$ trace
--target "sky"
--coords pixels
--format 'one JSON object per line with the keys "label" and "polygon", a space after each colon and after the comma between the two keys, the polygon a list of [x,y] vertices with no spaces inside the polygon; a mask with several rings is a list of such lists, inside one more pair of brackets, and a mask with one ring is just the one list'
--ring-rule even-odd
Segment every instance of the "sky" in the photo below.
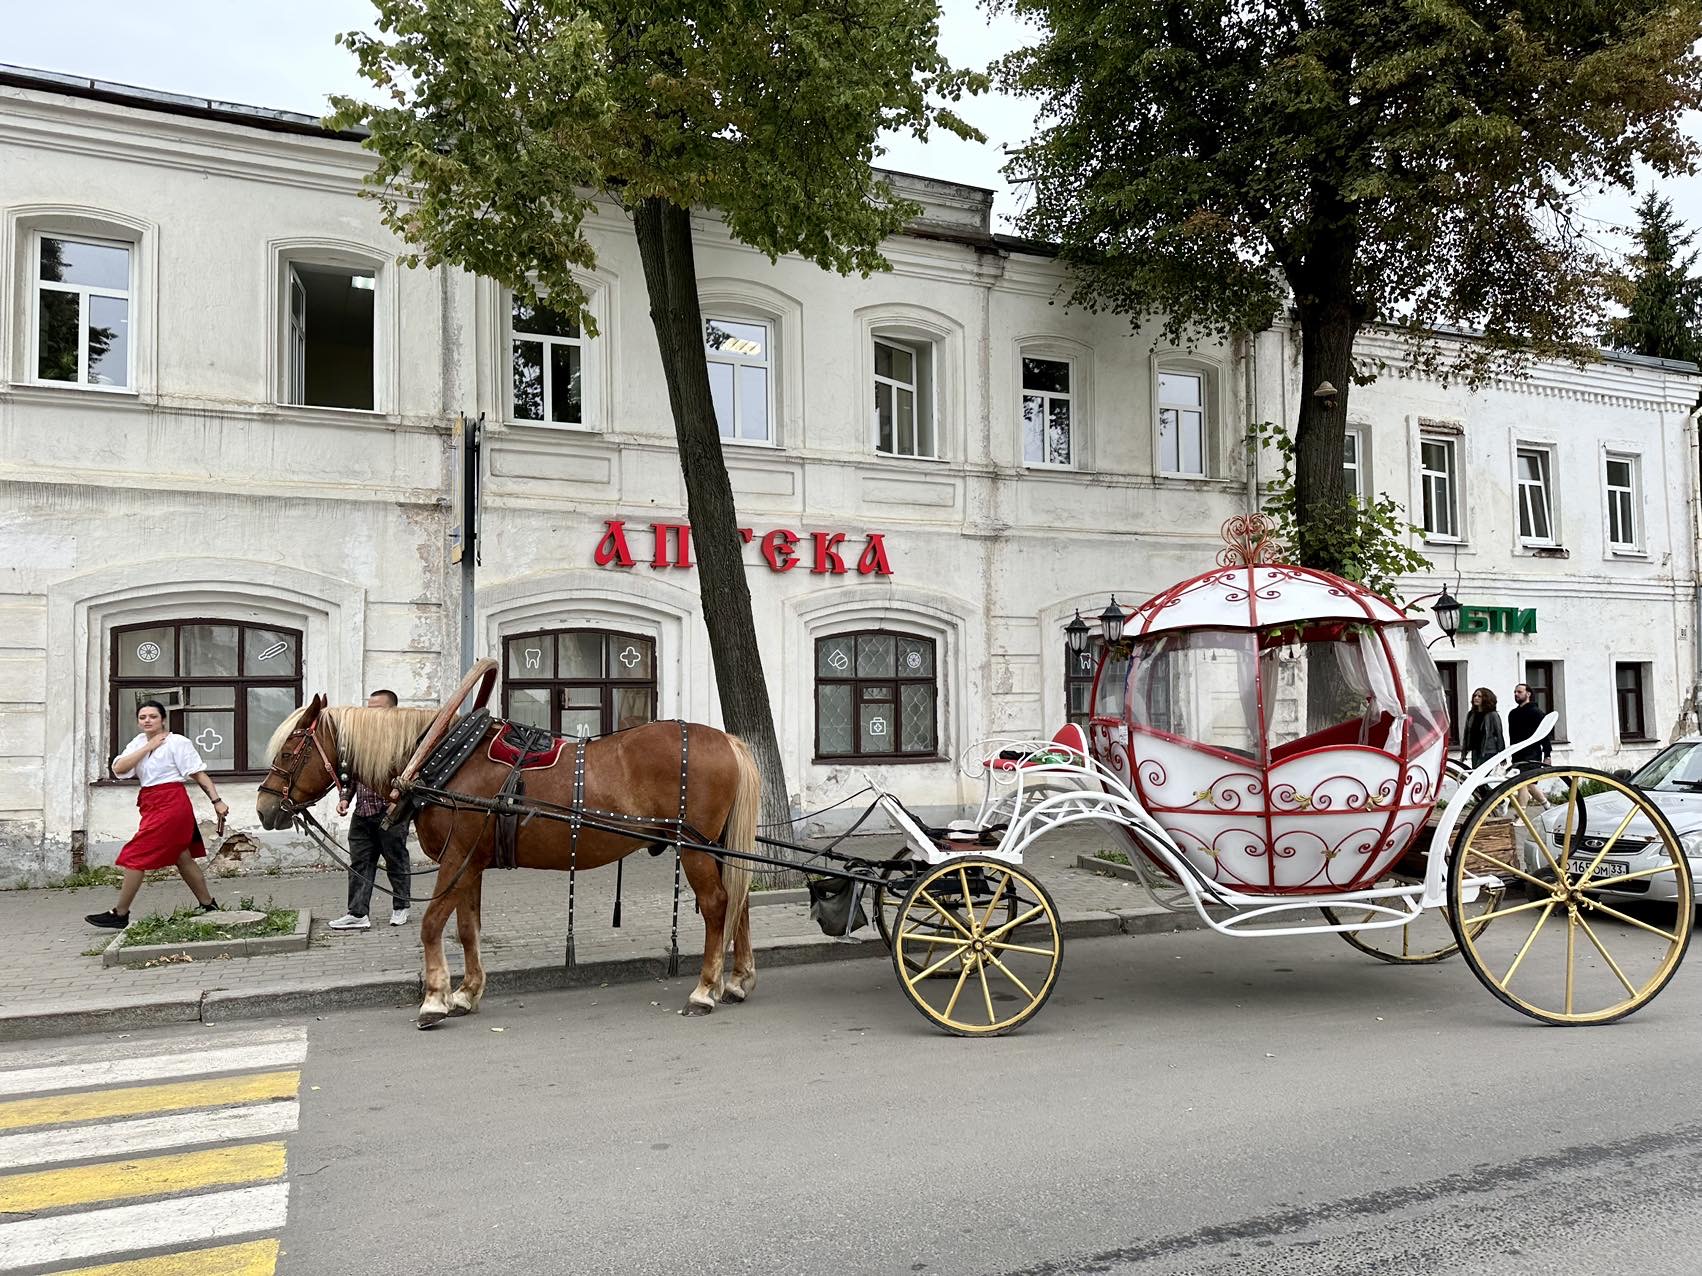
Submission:
{"label": "sky", "polygon": [[[370,24],[370,0],[294,0],[288,5],[257,5],[234,0],[71,0],[66,4],[15,4],[0,34],[0,62],[59,71],[168,91],[318,115],[332,92],[362,96],[368,87],[355,73],[353,57],[334,42],[338,33]],[[1028,102],[996,92],[964,102],[960,111],[989,138],[978,144],[939,133],[925,146],[907,137],[892,137],[882,166],[995,190],[996,229],[1009,230],[1021,197],[1001,179],[1004,151],[1032,135],[1036,112]],[[1026,28],[1008,16],[989,18],[974,0],[943,0],[941,49],[954,64],[980,68],[1023,42]],[[1591,195],[1585,206],[1596,242],[1618,252],[1626,246],[1614,229],[1634,224],[1635,195],[1612,192]],[[1702,175],[1662,184],[1683,220],[1702,226]],[[1702,118],[1691,119],[1691,133],[1702,137]]]}

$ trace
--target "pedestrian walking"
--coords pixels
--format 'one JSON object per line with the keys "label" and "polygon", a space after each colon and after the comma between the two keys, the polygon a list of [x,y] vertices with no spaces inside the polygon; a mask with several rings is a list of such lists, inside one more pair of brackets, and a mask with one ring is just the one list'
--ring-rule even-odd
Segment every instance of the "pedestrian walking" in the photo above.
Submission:
{"label": "pedestrian walking", "polygon": [[138,706],[137,715],[138,734],[111,763],[116,779],[139,779],[137,805],[141,816],[138,831],[122,849],[115,862],[125,875],[114,908],[84,917],[88,925],[117,930],[128,926],[130,908],[148,871],[174,865],[204,913],[219,909],[196,860],[207,853],[184,782],[191,779],[211,800],[221,826],[229,811],[206,771],[205,763],[189,740],[168,730],[165,706],[151,699]]}
{"label": "pedestrian walking", "polygon": [[1467,757],[1474,768],[1505,749],[1506,743],[1502,720],[1497,708],[1497,697],[1488,687],[1480,687],[1472,692],[1462,739],[1462,754]]}
{"label": "pedestrian walking", "polygon": [[[1538,731],[1545,715],[1534,702],[1529,684],[1521,682],[1514,687],[1515,706],[1508,714],[1508,731],[1511,741],[1516,742],[1530,738]],[[1551,761],[1552,741],[1548,736],[1543,739],[1517,751],[1511,759],[1515,770],[1521,773],[1548,765]]]}
{"label": "pedestrian walking", "polygon": [[[411,898],[407,823],[388,829],[383,826],[382,817],[387,805],[387,798],[357,782],[349,833],[349,881],[347,914],[329,923],[329,928],[340,932],[370,929],[369,911],[380,857],[384,864],[390,885],[391,899],[390,924],[397,927],[408,923]],[[399,702],[395,692],[385,689],[370,692],[366,704],[372,708],[395,708]],[[346,796],[338,802],[338,815],[349,815],[350,802]]]}

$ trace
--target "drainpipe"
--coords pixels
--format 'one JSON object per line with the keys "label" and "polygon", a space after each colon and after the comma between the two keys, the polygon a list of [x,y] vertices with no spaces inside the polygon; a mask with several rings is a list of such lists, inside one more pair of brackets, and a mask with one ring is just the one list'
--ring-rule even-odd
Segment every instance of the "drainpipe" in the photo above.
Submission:
{"label": "drainpipe", "polygon": [[1702,731],[1702,437],[1702,391],[1699,391],[1697,402],[1686,416],[1687,448],[1690,470],[1687,494],[1691,513],[1689,554],[1692,584],[1695,591],[1695,610],[1692,629],[1694,672],[1689,709],[1693,731]]}
{"label": "drainpipe", "polygon": [[[1244,375],[1246,386],[1247,426],[1251,427],[1258,415],[1257,382],[1257,334],[1247,334],[1243,339],[1245,344]],[[1249,513],[1257,513],[1260,508],[1259,475],[1259,448],[1248,447],[1247,505]]]}

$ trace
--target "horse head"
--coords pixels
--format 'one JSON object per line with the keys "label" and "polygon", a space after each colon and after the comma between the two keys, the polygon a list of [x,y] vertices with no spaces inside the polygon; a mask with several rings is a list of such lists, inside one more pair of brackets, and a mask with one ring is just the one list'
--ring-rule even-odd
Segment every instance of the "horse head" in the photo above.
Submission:
{"label": "horse head", "polygon": [[302,709],[284,720],[273,737],[273,756],[268,775],[257,791],[257,814],[264,829],[287,828],[297,811],[310,807],[339,783],[335,718],[325,712],[326,696],[318,694]]}

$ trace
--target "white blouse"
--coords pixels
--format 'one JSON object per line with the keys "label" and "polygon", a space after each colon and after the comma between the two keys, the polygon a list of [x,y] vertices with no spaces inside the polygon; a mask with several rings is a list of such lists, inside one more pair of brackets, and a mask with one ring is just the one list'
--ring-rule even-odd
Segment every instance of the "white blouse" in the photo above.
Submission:
{"label": "white blouse", "polygon": [[192,775],[208,768],[193,745],[187,738],[176,734],[169,734],[164,744],[142,758],[132,771],[117,771],[117,763],[120,758],[147,744],[146,734],[138,734],[114,759],[114,774],[122,780],[138,774],[142,788],[185,780]]}

